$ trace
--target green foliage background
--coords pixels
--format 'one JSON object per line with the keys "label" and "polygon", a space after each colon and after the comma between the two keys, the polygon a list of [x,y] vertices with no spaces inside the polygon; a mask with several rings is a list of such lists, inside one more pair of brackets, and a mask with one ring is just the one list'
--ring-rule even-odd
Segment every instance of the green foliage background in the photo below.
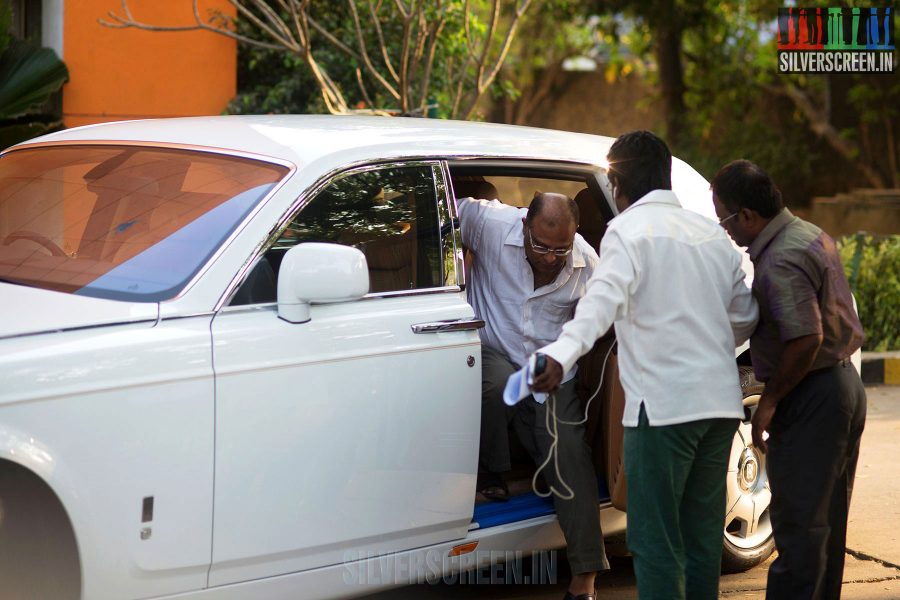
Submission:
{"label": "green foliage background", "polygon": [[[234,114],[328,113],[320,91],[303,57],[281,50],[273,50],[240,44],[238,58],[238,94],[229,104],[225,112]],[[396,109],[396,100],[379,87],[363,65],[323,40],[318,32],[310,31],[316,60],[339,86],[349,106],[360,109]],[[428,116],[447,118],[456,87],[450,76],[468,52],[464,26],[464,0],[444,0],[447,21],[436,49],[434,66],[429,79],[429,103],[434,105]],[[346,5],[328,0],[312,0],[312,15],[335,37],[355,49],[359,47],[350,12]],[[380,22],[389,55],[397,68],[402,48],[402,22],[391,2],[380,7]],[[384,79],[393,80],[376,49],[377,35],[369,17],[368,3],[357,1],[363,35],[367,42],[372,62]],[[486,0],[470,0],[468,5],[470,30],[474,38],[486,33],[485,10],[489,5]],[[235,24],[239,33],[248,37],[260,37],[246,19],[238,19]],[[372,104],[367,103],[356,74],[356,69],[362,70],[362,78]],[[501,40],[496,34],[491,46],[495,49]],[[422,73],[410,73],[415,81]],[[426,11],[438,10],[426,4]]]}
{"label": "green foliage background", "polygon": [[48,102],[53,94],[59,90],[68,78],[68,70],[52,49],[38,47],[27,41],[14,38],[8,34],[11,20],[11,6],[0,1],[0,150],[25,140],[63,128],[62,122]]}
{"label": "green foliage background", "polygon": [[863,346],[863,350],[880,351],[900,349],[900,235],[877,237],[865,234],[843,237],[838,243],[845,272],[858,304],[858,312],[866,334],[866,339]]}

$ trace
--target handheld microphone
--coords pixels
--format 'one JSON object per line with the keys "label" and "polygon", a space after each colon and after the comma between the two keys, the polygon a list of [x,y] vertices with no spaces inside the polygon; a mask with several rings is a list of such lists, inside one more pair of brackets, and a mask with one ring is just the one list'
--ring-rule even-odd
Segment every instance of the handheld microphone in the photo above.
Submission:
{"label": "handheld microphone", "polygon": [[533,372],[535,376],[542,374],[546,368],[547,364],[547,356],[541,353],[538,353],[533,356],[534,365],[533,363]]}
{"label": "handheld microphone", "polygon": [[540,375],[546,369],[547,363],[547,356],[541,353],[531,354],[529,359],[527,377],[527,385],[532,385],[535,377]]}

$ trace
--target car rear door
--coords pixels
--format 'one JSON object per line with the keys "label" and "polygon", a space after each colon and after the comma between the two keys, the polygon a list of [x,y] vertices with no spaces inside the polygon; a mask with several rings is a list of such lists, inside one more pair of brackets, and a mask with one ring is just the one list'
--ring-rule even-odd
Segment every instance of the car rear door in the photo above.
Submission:
{"label": "car rear door", "polygon": [[[464,538],[472,517],[480,417],[480,347],[476,320],[456,282],[457,249],[453,237],[452,218],[439,163],[418,162],[364,167],[338,175],[298,210],[254,271],[262,282],[275,280],[282,253],[298,243],[313,241],[353,245],[365,253],[370,275],[370,294],[358,301],[311,306],[309,322],[294,324],[279,319],[272,302],[226,306],[212,322],[216,379],[216,442],[214,530],[210,586],[299,571]],[[252,298],[272,292],[258,291],[236,297]]]}

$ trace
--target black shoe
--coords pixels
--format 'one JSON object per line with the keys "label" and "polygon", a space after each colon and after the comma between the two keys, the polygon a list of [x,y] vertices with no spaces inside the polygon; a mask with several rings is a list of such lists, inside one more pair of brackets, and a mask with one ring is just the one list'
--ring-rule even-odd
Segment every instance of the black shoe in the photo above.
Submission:
{"label": "black shoe", "polygon": [[500,474],[491,472],[484,471],[478,473],[477,484],[477,492],[489,500],[506,502],[509,498],[509,493],[507,485]]}
{"label": "black shoe", "polygon": [[572,595],[568,590],[562,600],[596,600],[596,593],[591,593],[581,594],[577,596]]}

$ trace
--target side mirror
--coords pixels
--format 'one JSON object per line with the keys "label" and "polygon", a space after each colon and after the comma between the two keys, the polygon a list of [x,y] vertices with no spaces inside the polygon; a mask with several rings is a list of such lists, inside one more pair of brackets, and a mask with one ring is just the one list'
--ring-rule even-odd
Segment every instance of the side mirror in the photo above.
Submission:
{"label": "side mirror", "polygon": [[284,256],[278,273],[277,290],[278,316],[291,323],[302,323],[310,320],[309,307],[310,303],[323,303],[340,302],[358,299],[369,292],[369,277],[366,259],[362,252],[355,248],[338,244],[318,243],[301,243],[288,251]]}

